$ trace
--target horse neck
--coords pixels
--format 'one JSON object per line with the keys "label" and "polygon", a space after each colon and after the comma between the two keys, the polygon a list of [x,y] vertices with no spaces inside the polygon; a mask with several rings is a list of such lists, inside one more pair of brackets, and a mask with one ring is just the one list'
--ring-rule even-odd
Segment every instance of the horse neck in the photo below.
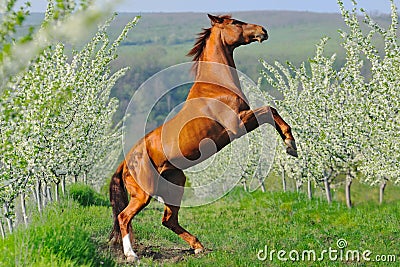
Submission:
{"label": "horse neck", "polygon": [[242,94],[240,83],[236,69],[235,63],[233,57],[233,52],[234,48],[224,45],[220,37],[218,32],[211,34],[208,40],[198,63],[196,77],[196,81],[203,82],[209,82],[218,85],[220,85],[235,91],[238,93]]}

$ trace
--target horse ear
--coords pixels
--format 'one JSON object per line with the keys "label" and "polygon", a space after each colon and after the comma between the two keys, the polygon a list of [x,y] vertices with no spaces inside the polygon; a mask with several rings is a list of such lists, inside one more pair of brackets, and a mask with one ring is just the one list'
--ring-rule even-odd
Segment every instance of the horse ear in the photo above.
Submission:
{"label": "horse ear", "polygon": [[220,25],[223,21],[223,19],[219,17],[211,15],[212,14],[207,14],[211,21],[211,25],[214,25],[219,23]]}

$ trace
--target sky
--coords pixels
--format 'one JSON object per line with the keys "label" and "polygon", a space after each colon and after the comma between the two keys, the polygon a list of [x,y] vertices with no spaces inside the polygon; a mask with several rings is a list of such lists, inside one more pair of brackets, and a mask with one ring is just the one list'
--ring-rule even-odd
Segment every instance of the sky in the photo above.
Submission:
{"label": "sky", "polygon": [[[132,12],[136,13],[149,12],[184,12],[188,11],[195,12],[226,12],[262,10],[290,10],[299,11],[322,12],[328,12],[330,13],[339,12],[337,0],[243,0],[168,0],[124,0],[114,1],[111,2],[119,2],[115,11],[120,12]],[[357,0],[359,7],[362,7],[369,12],[390,13],[390,0]],[[44,12],[47,4],[47,0],[30,0],[31,4],[31,12]],[[347,7],[351,8],[351,0],[344,0]],[[400,0],[395,0],[396,5],[400,7]],[[18,0],[21,2],[26,2],[23,0]]]}

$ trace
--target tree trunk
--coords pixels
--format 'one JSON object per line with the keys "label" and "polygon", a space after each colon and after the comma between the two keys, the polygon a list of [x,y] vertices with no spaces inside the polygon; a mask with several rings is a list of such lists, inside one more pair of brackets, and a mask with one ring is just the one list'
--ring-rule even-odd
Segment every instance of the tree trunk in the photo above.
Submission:
{"label": "tree trunk", "polygon": [[246,181],[244,178],[243,181],[242,180],[244,191],[247,192],[248,191]]}
{"label": "tree trunk", "polygon": [[62,176],[61,185],[62,195],[65,196],[66,179],[66,175],[64,175]]}
{"label": "tree trunk", "polygon": [[9,204],[10,203],[6,202],[4,204],[4,211],[6,215],[5,215],[8,226],[9,232],[12,233],[13,231],[13,223],[11,218],[10,217]]}
{"label": "tree trunk", "polygon": [[5,238],[5,232],[2,219],[0,219],[0,229],[3,241]]}
{"label": "tree trunk", "polygon": [[383,204],[384,195],[384,191],[386,187],[387,183],[387,181],[388,180],[384,179],[380,186],[379,195],[379,204]]}
{"label": "tree trunk", "polygon": [[43,194],[42,201],[42,206],[43,208],[47,206],[48,201],[47,188],[47,181],[46,183],[45,181],[44,186],[42,186],[42,196]]}
{"label": "tree trunk", "polygon": [[353,178],[349,171],[346,176],[345,194],[346,198],[346,204],[348,208],[352,208],[351,194],[351,190],[352,178]]}
{"label": "tree trunk", "polygon": [[59,189],[60,181],[58,180],[59,181],[55,183],[55,200],[58,204],[59,200]]}
{"label": "tree trunk", "polygon": [[264,181],[261,181],[261,188],[262,192],[266,192],[266,190],[265,186]]}
{"label": "tree trunk", "polygon": [[302,185],[302,181],[300,181],[296,180],[296,192],[300,192],[301,187]]}
{"label": "tree trunk", "polygon": [[76,173],[74,176],[74,183],[77,183],[78,181],[78,176]]}
{"label": "tree trunk", "polygon": [[325,176],[324,181],[325,191],[328,204],[331,204],[332,202],[331,192],[329,178],[328,176]]}
{"label": "tree trunk", "polygon": [[311,180],[312,179],[308,178],[307,184],[308,198],[311,200],[313,196],[312,195],[312,185]]}
{"label": "tree trunk", "polygon": [[31,191],[33,196],[34,201],[37,202],[37,196],[36,191],[34,187],[31,187]]}
{"label": "tree trunk", "polygon": [[21,198],[21,207],[23,220],[26,227],[28,226],[28,217],[26,212],[26,208],[25,193],[22,193],[20,194]]}
{"label": "tree trunk", "polygon": [[85,174],[85,184],[88,185],[89,183],[88,179],[89,175],[89,171],[85,171],[84,176]]}
{"label": "tree trunk", "polygon": [[83,180],[85,185],[87,185],[87,173],[88,172],[84,171],[83,176]]}
{"label": "tree trunk", "polygon": [[52,202],[53,200],[51,192],[51,186],[47,184],[46,185],[46,193],[48,202]]}
{"label": "tree trunk", "polygon": [[285,170],[283,166],[282,167],[281,165],[282,169],[281,173],[282,179],[283,192],[286,192],[287,190],[287,186],[285,174]]}
{"label": "tree trunk", "polygon": [[42,188],[41,190],[42,185],[40,180],[37,180],[36,185],[36,197],[38,212],[41,213],[42,211],[42,198],[41,196],[42,192],[41,194]]}

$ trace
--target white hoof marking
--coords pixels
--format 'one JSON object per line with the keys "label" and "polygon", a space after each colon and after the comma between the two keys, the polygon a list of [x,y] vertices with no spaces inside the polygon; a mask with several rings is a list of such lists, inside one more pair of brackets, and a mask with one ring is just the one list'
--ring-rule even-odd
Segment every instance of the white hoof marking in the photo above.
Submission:
{"label": "white hoof marking", "polygon": [[128,234],[123,237],[123,246],[124,254],[129,262],[138,261],[138,257],[136,253],[133,250],[131,245],[130,238],[129,234]]}
{"label": "white hoof marking", "polygon": [[194,250],[194,252],[195,254],[199,254],[203,252],[205,250],[202,248],[198,248]]}

